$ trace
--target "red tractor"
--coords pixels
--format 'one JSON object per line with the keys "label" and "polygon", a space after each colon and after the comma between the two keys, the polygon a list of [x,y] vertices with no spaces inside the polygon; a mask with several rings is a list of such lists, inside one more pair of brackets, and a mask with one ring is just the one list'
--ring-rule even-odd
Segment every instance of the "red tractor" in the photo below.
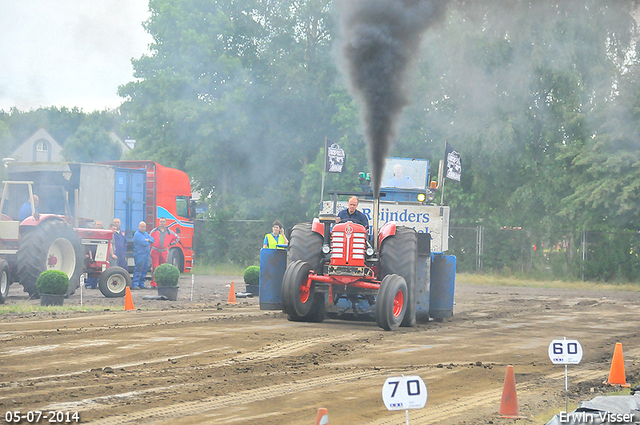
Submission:
{"label": "red tractor", "polygon": [[372,247],[365,226],[350,222],[336,224],[336,216],[332,214],[322,214],[312,223],[302,223],[293,227],[289,244],[288,261],[282,284],[282,300],[283,310],[291,321],[320,322],[341,299],[346,299],[355,306],[358,301],[365,301],[374,308],[377,325],[386,330],[395,330],[400,326],[414,326],[416,322],[416,268],[418,260],[418,235],[414,229],[397,225],[391,221],[377,231],[377,223],[374,219],[374,238]]}
{"label": "red tractor", "polygon": [[[109,253],[112,248],[111,241],[114,234],[109,230],[82,228],[74,229],[65,216],[56,214],[38,214],[34,206],[34,198],[31,181],[5,181],[0,204],[1,217],[0,222],[0,304],[5,301],[12,283],[18,281],[31,298],[39,298],[39,293],[36,284],[37,277],[45,270],[59,270],[64,272],[70,277],[70,285],[67,295],[72,295],[80,285],[81,276],[86,273],[88,277],[98,277],[99,287],[105,297],[117,297],[124,296],[126,286],[130,285],[130,277],[127,271],[119,267],[109,267]],[[28,200],[31,207],[30,217],[19,221],[19,210],[24,198]]]}

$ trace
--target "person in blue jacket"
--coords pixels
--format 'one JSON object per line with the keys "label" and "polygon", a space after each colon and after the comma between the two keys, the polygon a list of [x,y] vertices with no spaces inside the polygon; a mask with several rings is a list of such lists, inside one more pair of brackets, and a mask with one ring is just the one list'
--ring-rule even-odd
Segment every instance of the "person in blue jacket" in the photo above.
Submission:
{"label": "person in blue jacket", "polygon": [[[23,204],[20,209],[19,214],[19,220],[21,221],[31,216],[32,215],[31,210],[31,204],[29,200]],[[37,195],[33,195],[35,213],[39,213],[37,207],[39,202],[39,198]]]}
{"label": "person in blue jacket", "polygon": [[154,238],[149,235],[146,231],[146,222],[140,221],[137,232],[135,232],[133,240],[134,244],[134,250],[133,254],[135,263],[135,267],[131,285],[131,289],[145,289],[145,278],[149,267],[150,259],[150,245],[154,242]]}
{"label": "person in blue jacket", "polygon": [[112,266],[116,266],[124,268],[126,270],[128,270],[128,266],[126,258],[126,247],[127,243],[126,236],[122,232],[120,227],[121,223],[118,218],[114,218],[113,222],[111,223],[110,228],[113,233],[113,247],[112,258],[110,262]]}

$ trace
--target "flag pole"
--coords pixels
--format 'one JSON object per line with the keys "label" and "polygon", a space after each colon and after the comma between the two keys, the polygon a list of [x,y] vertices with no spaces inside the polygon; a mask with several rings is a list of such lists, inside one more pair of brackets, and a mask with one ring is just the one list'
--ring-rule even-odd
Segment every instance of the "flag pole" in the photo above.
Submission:
{"label": "flag pole", "polygon": [[325,180],[327,164],[327,138],[325,135],[324,146],[324,157],[322,175],[321,193],[320,200],[320,210],[322,207],[323,198],[324,192]]}
{"label": "flag pole", "polygon": [[444,169],[447,165],[447,156],[446,154],[447,150],[446,145],[447,147],[447,142],[445,139],[445,154],[444,167],[440,171],[443,177],[442,181],[441,194],[441,201],[440,205],[442,206],[444,203],[444,188],[446,180],[446,177]]}
{"label": "flag pole", "polygon": [[441,200],[440,204],[441,206],[444,205],[444,184],[446,180],[446,179],[447,178],[443,179],[441,190]]}

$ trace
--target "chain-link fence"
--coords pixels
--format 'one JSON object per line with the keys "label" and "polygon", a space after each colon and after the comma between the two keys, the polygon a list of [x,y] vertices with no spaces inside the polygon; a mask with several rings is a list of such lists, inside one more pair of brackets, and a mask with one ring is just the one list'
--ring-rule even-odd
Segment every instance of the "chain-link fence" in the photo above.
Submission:
{"label": "chain-link fence", "polygon": [[482,226],[475,227],[450,227],[449,253],[457,256],[457,271],[462,272],[493,272],[508,274],[520,274],[536,278],[574,279],[621,282],[640,282],[640,232],[618,232],[584,231],[575,234],[564,235],[553,243],[534,241],[530,232],[521,228],[489,228]]}
{"label": "chain-link fence", "polygon": [[271,222],[264,220],[195,220],[195,253],[196,261],[214,264],[231,263],[246,267],[259,264],[259,257],[265,235],[271,231]]}

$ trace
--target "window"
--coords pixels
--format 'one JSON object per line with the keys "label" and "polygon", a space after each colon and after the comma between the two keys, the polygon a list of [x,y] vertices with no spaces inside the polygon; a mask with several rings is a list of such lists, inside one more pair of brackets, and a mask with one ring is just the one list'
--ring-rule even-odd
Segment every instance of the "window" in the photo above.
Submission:
{"label": "window", "polygon": [[47,142],[39,142],[36,147],[36,151],[39,152],[47,152],[48,150],[48,146]]}
{"label": "window", "polygon": [[176,199],[176,213],[178,216],[185,217],[189,217],[189,197],[183,196],[177,196]]}

